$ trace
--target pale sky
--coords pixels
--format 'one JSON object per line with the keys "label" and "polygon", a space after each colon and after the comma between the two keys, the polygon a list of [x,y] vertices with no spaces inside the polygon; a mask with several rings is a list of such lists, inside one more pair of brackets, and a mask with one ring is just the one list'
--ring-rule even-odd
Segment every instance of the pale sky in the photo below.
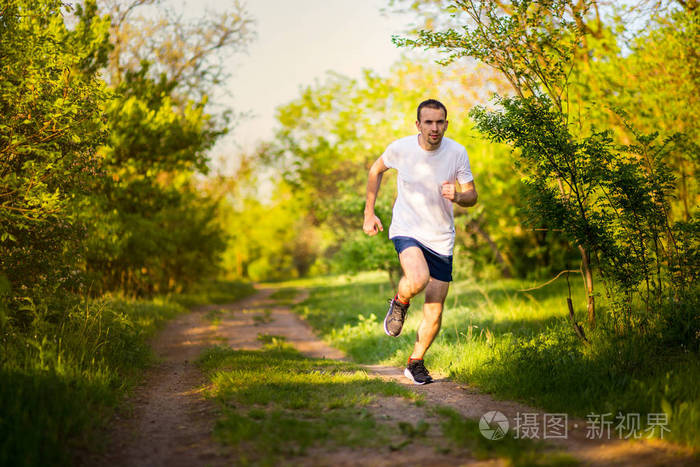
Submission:
{"label": "pale sky", "polygon": [[[385,74],[403,52],[391,43],[391,36],[405,31],[411,22],[409,17],[393,14],[389,17],[382,15],[381,9],[387,7],[388,0],[247,0],[244,5],[255,21],[256,40],[249,46],[247,53],[234,57],[232,64],[233,75],[227,86],[232,95],[230,105],[236,112],[251,111],[255,116],[239,122],[231,134],[220,141],[212,153],[214,159],[221,155],[228,156],[243,149],[252,149],[257,141],[271,138],[273,134],[275,108],[298,97],[302,87],[323,79],[328,70],[359,78],[364,67]],[[210,0],[206,4],[212,10],[226,9],[227,2],[223,0]],[[190,14],[201,10],[202,2],[197,2],[197,9],[188,9]]]}

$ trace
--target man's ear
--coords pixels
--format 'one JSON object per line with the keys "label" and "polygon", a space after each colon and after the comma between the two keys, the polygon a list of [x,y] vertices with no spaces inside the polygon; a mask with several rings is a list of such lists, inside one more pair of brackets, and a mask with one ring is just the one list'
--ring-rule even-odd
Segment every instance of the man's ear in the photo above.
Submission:
{"label": "man's ear", "polygon": [[419,131],[420,129],[420,121],[418,120],[416,120],[416,127]]}

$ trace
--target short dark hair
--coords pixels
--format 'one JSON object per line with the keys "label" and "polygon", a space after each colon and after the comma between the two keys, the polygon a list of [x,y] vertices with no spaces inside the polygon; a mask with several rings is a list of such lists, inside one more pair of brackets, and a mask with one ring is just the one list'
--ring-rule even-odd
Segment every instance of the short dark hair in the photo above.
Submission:
{"label": "short dark hair", "polygon": [[447,110],[445,106],[439,101],[434,99],[427,99],[419,104],[417,111],[417,121],[421,122],[420,121],[420,114],[421,110],[425,107],[437,109],[443,109],[445,116],[445,120],[447,117]]}

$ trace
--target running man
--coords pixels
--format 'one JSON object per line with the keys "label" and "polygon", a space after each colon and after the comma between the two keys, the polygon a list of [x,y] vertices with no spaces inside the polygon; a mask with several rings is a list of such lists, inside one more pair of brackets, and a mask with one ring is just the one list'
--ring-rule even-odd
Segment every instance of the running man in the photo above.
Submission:
{"label": "running man", "polygon": [[373,164],[369,171],[363,229],[370,237],[384,230],[381,221],[375,214],[374,207],[384,171],[392,168],[398,171],[398,193],[394,206],[389,235],[395,246],[403,272],[397,292],[391,301],[384,322],[384,331],[390,336],[397,337],[400,333],[412,298],[425,289],[425,301],[413,351],[403,374],[416,384],[430,383],[432,379],[424,364],[424,356],[440,329],[444,303],[452,277],[453,250],[455,233],[452,203],[465,207],[476,205],[477,195],[467,153],[463,146],[443,135],[448,128],[447,111],[444,105],[437,100],[429,99],[418,105],[416,127],[420,133],[394,141]]}

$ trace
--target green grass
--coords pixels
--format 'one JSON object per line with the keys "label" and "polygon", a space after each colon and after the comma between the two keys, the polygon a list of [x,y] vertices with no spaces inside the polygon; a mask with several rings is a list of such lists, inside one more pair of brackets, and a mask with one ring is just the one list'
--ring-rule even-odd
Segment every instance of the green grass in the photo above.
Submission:
{"label": "green grass", "polygon": [[234,446],[239,456],[238,463],[253,462],[264,465],[272,465],[278,460],[289,456],[305,454],[311,446],[349,446],[380,447],[388,442],[392,434],[391,428],[378,422],[367,409],[367,405],[380,396],[398,396],[419,402],[420,396],[396,384],[369,377],[364,370],[352,364],[331,360],[306,358],[282,341],[270,335],[271,344],[261,351],[239,351],[224,347],[215,347],[206,351],[198,362],[213,384],[208,395],[219,403],[221,415],[216,424],[215,435],[223,443]]}
{"label": "green grass", "polygon": [[[125,395],[139,380],[143,371],[154,360],[147,340],[168,320],[187,310],[183,305],[171,299],[135,300],[120,298],[105,298],[88,302],[68,310],[28,310],[33,316],[31,330],[21,330],[9,321],[0,320],[0,450],[0,465],[26,466],[35,465],[73,465],[77,451],[100,449],[104,443],[99,428],[104,427]],[[226,292],[229,301],[234,298],[233,290],[242,295],[250,288],[232,285]],[[207,296],[199,294],[200,303]]]}
{"label": "green grass", "polygon": [[[609,330],[604,318],[606,312],[604,299],[598,298],[599,327],[594,331],[585,329],[592,344],[586,347],[578,340],[566,318],[566,283],[562,280],[544,288],[526,293],[517,291],[532,286],[530,282],[514,280],[499,280],[486,283],[459,281],[453,284],[447,299],[441,332],[426,357],[426,365],[431,369],[448,375],[458,381],[475,385],[500,397],[520,400],[553,411],[564,411],[583,418],[590,413],[640,413],[644,421],[649,413],[668,413],[670,432],[663,437],[691,446],[700,447],[700,361],[698,353],[663,345],[655,336],[629,335],[622,337]],[[333,345],[344,351],[354,360],[361,363],[403,365],[413,346],[415,331],[421,316],[422,295],[413,300],[404,330],[398,338],[386,338],[381,325],[392,290],[382,274],[364,274],[354,278],[335,278],[331,284],[322,279],[315,283],[307,281],[312,290],[310,298],[295,308]],[[578,308],[578,321],[584,321],[584,299],[581,285],[572,281],[574,306]]]}

